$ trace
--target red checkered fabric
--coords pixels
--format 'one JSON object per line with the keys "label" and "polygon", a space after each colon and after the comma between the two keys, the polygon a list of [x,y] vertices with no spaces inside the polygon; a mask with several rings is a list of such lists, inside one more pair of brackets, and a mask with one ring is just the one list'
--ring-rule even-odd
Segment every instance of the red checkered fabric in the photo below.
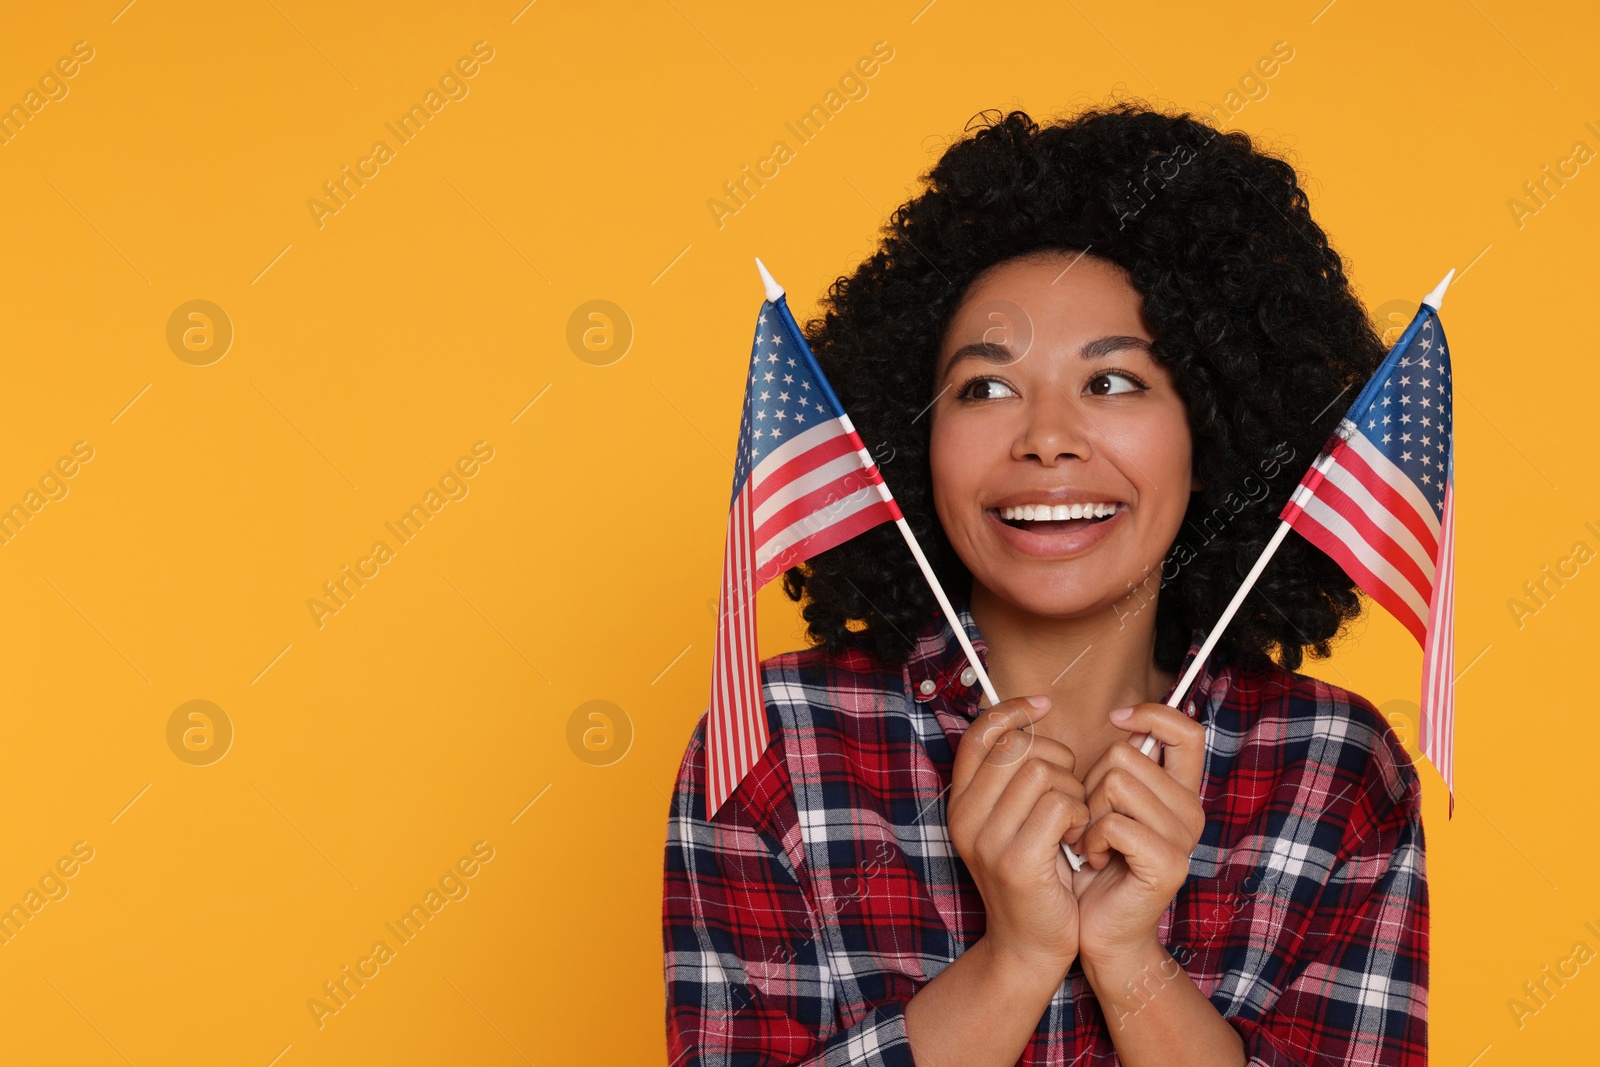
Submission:
{"label": "red checkered fabric", "polygon": [[[982,696],[950,627],[935,614],[903,669],[858,652],[836,655],[816,647],[763,660],[761,688],[772,742],[712,821],[705,820],[705,715],[696,726],[678,772],[668,820],[663,905],[667,1038],[671,1067],[853,1064],[913,1067],[903,1013],[913,995],[984,933],[983,899],[948,835],[945,800],[957,748]],[[1418,774],[1384,718],[1365,699],[1337,687],[1285,670],[1243,671],[1214,656],[1192,687],[1185,710],[1208,727],[1201,797],[1208,819],[1185,882],[1160,921],[1158,938],[1244,1040],[1251,1067],[1423,1066],[1426,1061],[1429,908]],[[1076,961],[1038,1023],[1019,1065],[1116,1065],[1108,1021]],[[981,661],[988,653],[964,602],[958,612]]]}

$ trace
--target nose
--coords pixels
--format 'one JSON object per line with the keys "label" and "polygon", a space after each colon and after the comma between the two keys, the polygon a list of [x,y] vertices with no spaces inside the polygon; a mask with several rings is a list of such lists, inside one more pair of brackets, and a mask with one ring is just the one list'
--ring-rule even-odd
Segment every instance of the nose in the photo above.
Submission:
{"label": "nose", "polygon": [[1092,456],[1091,425],[1078,405],[1053,385],[1042,390],[1036,390],[1023,409],[1023,422],[1012,449],[1012,457],[1020,461],[1034,459],[1051,468],[1062,460],[1071,458],[1086,460]]}

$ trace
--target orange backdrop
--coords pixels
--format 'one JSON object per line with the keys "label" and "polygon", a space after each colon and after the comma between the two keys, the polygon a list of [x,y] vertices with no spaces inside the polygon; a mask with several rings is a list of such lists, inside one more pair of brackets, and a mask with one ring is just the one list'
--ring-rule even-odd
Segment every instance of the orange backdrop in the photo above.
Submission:
{"label": "orange backdrop", "polygon": [[[733,442],[762,256],[805,318],[828,283],[872,251],[878,226],[975,111],[1021,106],[1039,118],[1116,93],[1200,111],[1290,154],[1374,315],[1399,326],[1450,266],[1458,271],[1444,308],[1457,373],[1459,526],[1458,805],[1448,821],[1441,778],[1423,770],[1433,911],[1432,1034],[1441,1064],[1539,1063],[1587,1056],[1600,992],[1600,861],[1588,846],[1599,787],[1591,728],[1600,505],[1588,440],[1597,381],[1588,331],[1600,210],[1597,14],[1591,5],[1286,3],[1183,4],[825,3],[800,8],[687,0],[417,4],[102,0],[14,9],[0,44],[0,186],[9,208],[0,271],[0,509],[5,739],[0,748],[0,907],[0,1061],[90,1064],[644,1063],[664,1060],[659,909],[667,791],[707,691]],[[1380,611],[1313,671],[1379,703],[1415,751],[1419,649]],[[798,614],[774,583],[761,597],[763,653],[799,647]]]}

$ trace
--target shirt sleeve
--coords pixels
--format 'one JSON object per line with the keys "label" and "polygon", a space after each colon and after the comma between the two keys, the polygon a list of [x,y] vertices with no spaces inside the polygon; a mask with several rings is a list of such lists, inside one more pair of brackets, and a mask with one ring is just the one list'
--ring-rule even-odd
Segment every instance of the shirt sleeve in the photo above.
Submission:
{"label": "shirt sleeve", "polygon": [[1258,1017],[1228,1017],[1244,1039],[1249,1067],[1427,1067],[1428,905],[1420,781],[1409,757],[1387,729],[1380,728],[1353,803],[1329,814],[1346,820],[1343,844],[1300,940],[1300,967],[1269,1010]]}
{"label": "shirt sleeve", "polygon": [[[746,788],[737,789],[710,822],[705,819],[704,744],[706,717],[702,715],[678,771],[669,814],[662,895],[668,1067],[844,1067],[915,1067],[903,1020],[907,999],[890,999],[875,1005],[846,1029],[839,1026],[826,948],[820,938],[819,914],[782,846],[780,825],[797,826],[792,806],[784,819],[751,811]],[[777,739],[748,774],[762,782],[758,794],[791,796]],[[762,776],[782,778],[781,789]]]}

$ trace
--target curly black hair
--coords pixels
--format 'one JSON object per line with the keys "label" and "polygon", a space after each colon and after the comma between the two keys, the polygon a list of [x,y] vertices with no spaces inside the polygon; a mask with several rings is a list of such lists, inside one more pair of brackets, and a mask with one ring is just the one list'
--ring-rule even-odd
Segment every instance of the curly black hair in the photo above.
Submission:
{"label": "curly black hair", "polygon": [[[1197,117],[1119,100],[1040,126],[1023,111],[982,111],[922,178],[925,187],[888,217],[878,249],[850,275],[837,278],[803,332],[946,589],[955,597],[970,591],[971,574],[950,546],[933,507],[927,417],[935,359],[946,328],[975,277],[998,262],[1048,251],[1085,252],[1120,265],[1141,295],[1157,358],[1172,371],[1193,429],[1196,492],[1160,575],[1154,660],[1167,671],[1179,667],[1195,631],[1213,625],[1273,533],[1283,504],[1386,351],[1310,206],[1294,168],[1238,131],[1222,131]],[[802,606],[809,642],[838,651],[854,647],[901,665],[937,603],[897,530],[886,522],[785,572],[783,590]],[[1306,651],[1326,658],[1332,641],[1362,610],[1354,583],[1331,558],[1291,532],[1232,621],[1216,650],[1246,668],[1299,669]]]}

